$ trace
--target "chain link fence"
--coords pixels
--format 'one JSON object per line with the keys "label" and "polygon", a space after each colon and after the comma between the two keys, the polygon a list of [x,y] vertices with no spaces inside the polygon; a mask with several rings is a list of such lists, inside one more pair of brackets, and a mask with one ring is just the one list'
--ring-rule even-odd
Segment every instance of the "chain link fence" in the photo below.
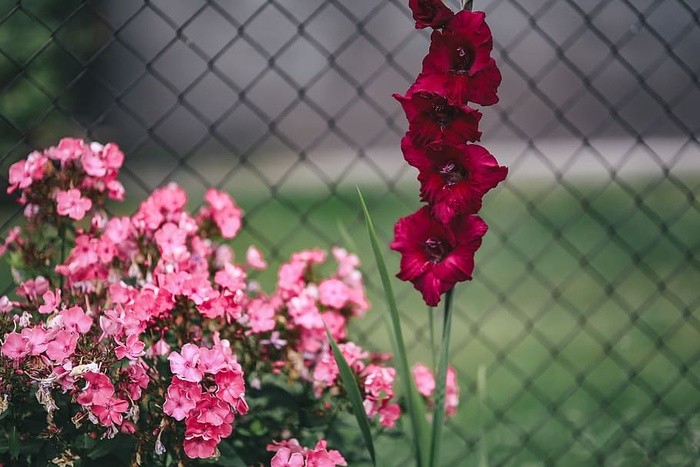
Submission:
{"label": "chain link fence", "polygon": [[[508,180],[486,198],[483,216],[491,228],[478,255],[474,281],[458,288],[452,353],[462,389],[462,407],[446,431],[449,465],[536,466],[583,466],[700,465],[700,151],[700,6],[694,0],[566,0],[490,0],[474,6],[485,10],[494,35],[496,59],[504,76],[499,104],[483,111],[484,144],[510,171]],[[119,144],[128,156],[122,178],[127,190],[127,212],[156,187],[174,180],[188,191],[194,204],[210,185],[227,190],[246,211],[246,230],[236,242],[259,244],[274,265],[297,249],[348,243],[346,231],[359,252],[368,253],[355,187],[363,189],[384,242],[389,243],[394,221],[419,207],[416,173],[403,160],[398,145],[407,125],[392,93],[404,93],[417,74],[429,44],[427,32],[415,30],[404,0],[299,0],[167,2],[142,0],[49,2],[21,0],[0,5],[0,170],[4,194],[8,167],[33,149],[52,145],[65,134]],[[399,301],[411,344],[411,360],[431,362],[428,314],[410,287],[398,286]],[[378,310],[352,330],[368,348],[389,350]],[[369,254],[365,254],[365,271],[375,310],[383,307]],[[3,193],[1,234],[22,214]],[[399,259],[389,256],[395,271]]]}

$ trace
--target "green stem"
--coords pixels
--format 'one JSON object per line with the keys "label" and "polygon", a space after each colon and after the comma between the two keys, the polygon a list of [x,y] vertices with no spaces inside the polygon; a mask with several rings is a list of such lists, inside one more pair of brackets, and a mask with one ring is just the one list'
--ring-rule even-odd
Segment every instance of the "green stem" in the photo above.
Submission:
{"label": "green stem", "polygon": [[435,404],[434,409],[432,429],[431,452],[431,461],[429,465],[432,467],[437,467],[440,465],[442,434],[442,430],[445,413],[445,399],[447,372],[449,357],[449,351],[452,320],[452,301],[454,288],[446,292],[444,306],[444,316],[442,338],[438,368],[436,380]]}
{"label": "green stem", "polygon": [[432,360],[431,365],[431,369],[433,373],[436,371],[437,365],[437,359],[435,331],[435,323],[434,310],[430,308],[427,311],[429,319],[430,334],[431,354]]}

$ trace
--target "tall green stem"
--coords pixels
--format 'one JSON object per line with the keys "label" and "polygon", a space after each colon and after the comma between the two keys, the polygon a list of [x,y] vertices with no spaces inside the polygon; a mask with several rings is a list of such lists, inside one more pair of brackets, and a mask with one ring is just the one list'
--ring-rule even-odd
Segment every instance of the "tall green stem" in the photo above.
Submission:
{"label": "tall green stem", "polygon": [[445,294],[442,337],[436,383],[435,404],[434,409],[432,429],[431,452],[431,458],[430,467],[438,467],[440,464],[442,435],[442,428],[444,420],[445,410],[445,401],[447,370],[449,358],[449,351],[452,320],[452,301],[454,288],[449,291]]}

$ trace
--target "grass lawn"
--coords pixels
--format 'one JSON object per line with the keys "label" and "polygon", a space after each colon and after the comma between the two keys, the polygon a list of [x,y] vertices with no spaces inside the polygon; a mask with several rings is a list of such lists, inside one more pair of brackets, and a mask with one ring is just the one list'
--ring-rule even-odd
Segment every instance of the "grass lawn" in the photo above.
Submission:
{"label": "grass lawn", "polygon": [[[458,416],[446,423],[445,466],[478,466],[481,455],[492,466],[625,466],[696,465],[700,456],[700,207],[700,178],[675,179],[641,179],[611,184],[609,180],[566,181],[562,183],[513,180],[487,196],[482,216],[491,227],[478,254],[474,281],[458,286],[452,342],[452,360],[460,376],[462,403]],[[250,242],[260,247],[273,265],[301,248],[338,244],[347,245],[340,230],[347,230],[362,261],[373,311],[353,325],[351,336],[372,350],[391,350],[381,314],[385,310],[354,187],[342,188],[335,194],[311,192],[280,192],[277,201],[259,195],[232,193],[246,212],[245,230],[233,243],[241,256]],[[412,361],[431,362],[430,319],[418,293],[396,280],[395,285]],[[417,187],[399,185],[393,191],[362,188],[379,233],[388,246],[394,221],[418,208]],[[406,439],[386,436],[378,443],[386,465],[403,465],[412,445]],[[485,370],[486,390],[480,401],[475,388],[479,367]],[[270,291],[276,267],[257,277]],[[398,270],[398,256],[386,248],[390,271]],[[440,309],[435,309],[435,326],[439,324]],[[7,271],[3,269],[2,284],[8,284]]]}

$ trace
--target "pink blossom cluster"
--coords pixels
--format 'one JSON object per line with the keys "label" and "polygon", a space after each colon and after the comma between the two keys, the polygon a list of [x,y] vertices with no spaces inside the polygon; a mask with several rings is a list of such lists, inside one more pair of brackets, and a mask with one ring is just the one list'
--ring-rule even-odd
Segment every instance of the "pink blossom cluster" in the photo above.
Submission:
{"label": "pink blossom cluster", "polygon": [[179,421],[185,420],[185,431],[184,450],[189,458],[207,458],[214,457],[218,445],[222,439],[232,434],[235,415],[245,415],[248,411],[248,406],[245,400],[245,383],[242,369],[232,352],[229,341],[217,339],[212,349],[188,343],[183,346],[180,352],[172,351],[168,357],[173,377],[166,393],[163,412]]}
{"label": "pink blossom cluster", "polygon": [[344,466],[348,465],[346,461],[338,450],[327,450],[327,442],[320,439],[313,449],[302,447],[295,438],[282,442],[276,442],[267,446],[267,450],[275,453],[270,462],[270,467],[327,467]]}
{"label": "pink blossom cluster", "polygon": [[[206,192],[203,206],[191,214],[185,191],[173,183],[154,190],[131,215],[110,216],[104,208],[106,198],[121,199],[125,195],[116,177],[124,156],[113,143],[103,145],[67,138],[55,146],[12,165],[9,192],[18,190],[27,215],[26,225],[11,227],[0,251],[11,263],[18,286],[14,294],[0,297],[0,412],[34,392],[52,434],[63,431],[55,416],[70,407],[72,428],[96,438],[110,439],[120,432],[137,438],[134,456],[143,459],[168,452],[180,460],[217,457],[222,440],[235,436],[234,427],[257,413],[249,409],[246,388],[264,389],[265,383],[279,376],[285,383],[308,387],[322,416],[342,407],[334,399],[344,391],[326,334],[326,326],[337,341],[364,391],[366,412],[386,427],[393,427],[400,413],[393,389],[395,370],[387,365],[388,356],[371,354],[348,340],[348,320],[363,316],[369,309],[357,256],[337,247],[329,254],[321,249],[300,250],[278,268],[276,288],[268,294],[251,277],[268,266],[261,252],[252,245],[238,263],[232,247],[220,240],[234,238],[242,226],[242,211],[228,194],[212,188]],[[341,465],[342,456],[319,445],[312,451],[298,451],[306,465]],[[274,439],[294,437],[294,424],[267,427]],[[336,264],[329,274],[322,273],[330,256]],[[67,450],[62,437],[51,435],[48,439]]]}
{"label": "pink blossom cluster", "polygon": [[[85,193],[107,193],[110,199],[123,200],[125,193],[124,187],[116,178],[124,160],[124,155],[117,145],[110,143],[104,146],[98,143],[89,144],[80,139],[70,138],[63,138],[57,146],[48,148],[42,152],[34,151],[28,157],[13,164],[9,170],[9,186],[6,192],[11,193],[18,189],[23,192],[19,200],[25,207],[25,215],[30,218],[39,208],[78,220],[82,219],[93,206],[92,196]],[[38,203],[45,201],[39,195],[43,190],[31,190],[41,181],[45,182],[42,186],[50,185],[52,189],[48,196],[54,201],[52,208]],[[69,172],[76,174],[70,178],[61,175]],[[67,183],[78,179],[78,184],[74,185]]]}
{"label": "pink blossom cluster", "polygon": [[[425,364],[419,363],[413,366],[412,372],[418,392],[429,401],[429,407],[433,406],[435,402],[433,398],[436,386],[435,382],[435,378],[431,370]],[[448,366],[447,373],[445,391],[445,412],[447,416],[455,416],[459,402],[459,389],[456,372],[452,366]]]}

